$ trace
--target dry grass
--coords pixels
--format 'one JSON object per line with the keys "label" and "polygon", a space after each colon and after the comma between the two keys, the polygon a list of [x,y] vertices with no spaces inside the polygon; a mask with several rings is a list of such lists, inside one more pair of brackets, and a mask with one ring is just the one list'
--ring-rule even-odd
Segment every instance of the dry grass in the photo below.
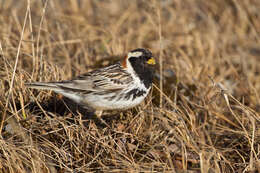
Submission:
{"label": "dry grass", "polygon": [[[1,0],[0,5],[0,112],[1,116],[0,161],[0,172],[83,172],[103,171],[120,172],[187,172],[241,172],[260,171],[260,59],[260,0],[225,0],[213,1],[199,0],[129,1],[111,0],[101,1],[79,0],[19,1],[11,0],[7,1]],[[152,93],[145,103],[131,110],[123,111],[107,112],[104,118],[111,128],[104,127],[85,112],[80,111],[67,100],[51,92],[26,89],[24,83],[28,81],[45,81],[66,79],[107,64],[118,59],[118,55],[122,55],[128,51],[138,47],[150,48],[158,59],[157,75]]]}

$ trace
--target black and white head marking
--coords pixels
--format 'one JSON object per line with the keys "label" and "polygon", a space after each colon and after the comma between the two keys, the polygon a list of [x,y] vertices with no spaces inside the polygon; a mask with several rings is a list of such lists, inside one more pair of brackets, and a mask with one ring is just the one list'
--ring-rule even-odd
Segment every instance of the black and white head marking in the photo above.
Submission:
{"label": "black and white head marking", "polygon": [[149,50],[140,48],[133,50],[132,51],[128,53],[127,61],[127,65],[129,69],[130,68],[129,70],[131,70],[139,77],[141,82],[143,83],[146,88],[150,88],[151,84],[152,84],[153,74],[153,69],[150,64],[146,63],[152,58],[152,54]]}

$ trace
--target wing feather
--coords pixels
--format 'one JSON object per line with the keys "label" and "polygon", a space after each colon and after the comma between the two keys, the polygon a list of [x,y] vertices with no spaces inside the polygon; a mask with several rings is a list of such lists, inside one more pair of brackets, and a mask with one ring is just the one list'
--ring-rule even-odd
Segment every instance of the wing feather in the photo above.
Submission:
{"label": "wing feather", "polygon": [[116,65],[109,66],[105,68],[96,70],[79,76],[71,80],[66,81],[62,81],[56,84],[59,86],[63,89],[66,90],[78,90],[82,92],[93,92],[100,93],[113,91],[117,90],[121,90],[127,87],[132,81],[133,80],[130,74],[119,65],[121,64],[114,64]]}

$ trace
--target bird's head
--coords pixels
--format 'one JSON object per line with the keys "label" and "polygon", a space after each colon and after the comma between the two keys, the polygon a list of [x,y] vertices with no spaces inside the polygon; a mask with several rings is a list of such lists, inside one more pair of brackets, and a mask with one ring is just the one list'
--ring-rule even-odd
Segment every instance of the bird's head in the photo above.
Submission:
{"label": "bird's head", "polygon": [[151,83],[153,76],[153,67],[156,63],[154,58],[153,57],[152,53],[148,50],[143,48],[137,48],[139,49],[135,49],[129,52],[123,63],[123,65],[126,69],[128,72],[136,74],[144,83]]}
{"label": "bird's head", "polygon": [[154,59],[152,54],[149,50],[142,48],[137,48],[139,49],[135,49],[129,52],[127,56],[126,61],[128,61],[132,66],[134,65],[138,65],[138,64],[142,66],[142,65],[146,66],[147,65],[155,65],[155,59]]}

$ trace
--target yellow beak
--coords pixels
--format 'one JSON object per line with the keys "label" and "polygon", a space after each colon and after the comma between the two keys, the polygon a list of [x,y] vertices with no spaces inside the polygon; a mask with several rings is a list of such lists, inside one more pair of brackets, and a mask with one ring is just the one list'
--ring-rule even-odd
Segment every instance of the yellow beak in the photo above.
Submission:
{"label": "yellow beak", "polygon": [[154,58],[152,56],[147,62],[147,64],[155,65],[156,63]]}

